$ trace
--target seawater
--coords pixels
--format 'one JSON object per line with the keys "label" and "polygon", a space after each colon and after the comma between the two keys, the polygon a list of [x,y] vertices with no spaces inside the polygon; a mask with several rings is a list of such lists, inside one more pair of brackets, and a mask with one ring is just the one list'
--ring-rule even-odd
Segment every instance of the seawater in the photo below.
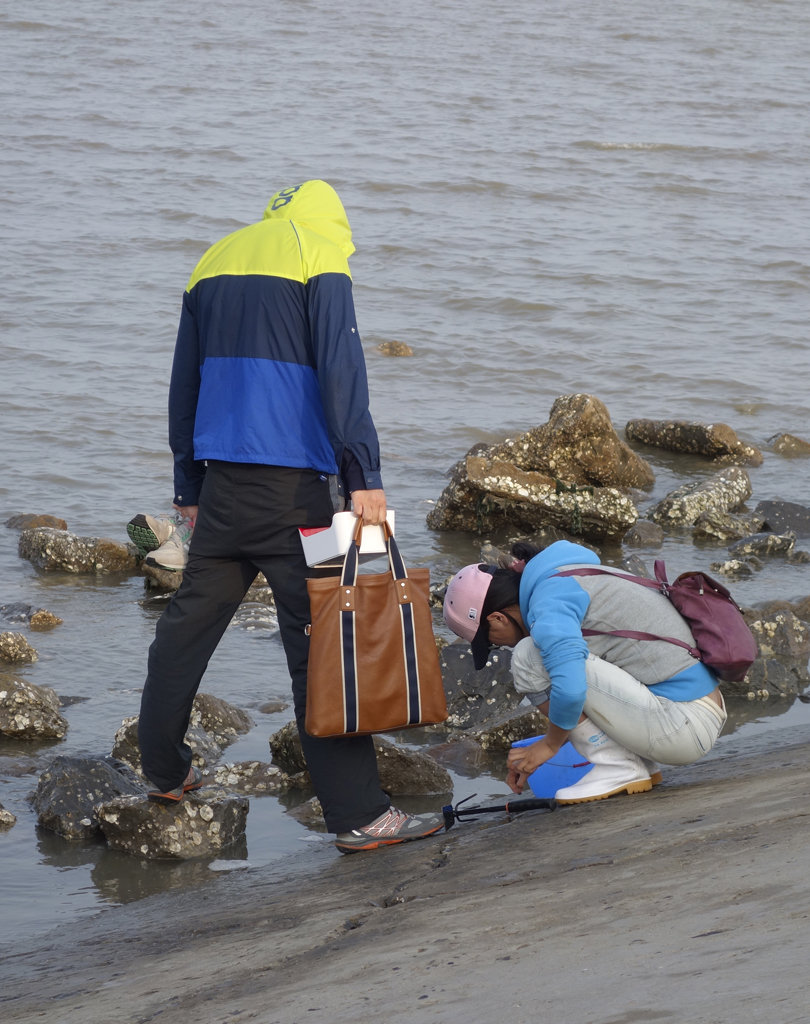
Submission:
{"label": "seawater", "polygon": [[[424,516],[442,491],[449,466],[472,445],[544,423],[557,395],[585,391],[604,400],[619,431],[629,418],[676,418],[728,423],[767,453],[764,466],[750,471],[755,501],[774,498],[810,503],[807,462],[772,455],[767,439],[784,430],[807,437],[808,322],[807,197],[810,9],[800,0],[726,0],[656,4],[517,0],[504,8],[474,0],[352,5],[282,0],[263,9],[239,0],[171,10],[155,0],[124,6],[93,0],[33,0],[0,14],[3,276],[0,300],[3,472],[0,476],[0,522],[21,511],[61,514],[73,533],[125,540],[125,523],[137,511],[165,511],[172,495],[165,415],[168,377],[182,290],[199,255],[217,238],[258,217],[277,188],[316,176],[334,183],[344,200],[355,234],[354,292],[384,458],[384,477],[406,559],[430,566],[437,578],[478,557],[481,538],[427,531]],[[105,752],[123,717],[136,713],[147,650],[162,603],[146,596],[142,580],[43,575],[17,557],[17,533],[0,528],[0,605],[21,601],[50,609],[65,620],[55,631],[29,636],[41,657],[21,674],[70,698],[68,739],[46,748],[0,741],[0,799],[19,822],[1,837],[3,911],[0,938],[44,930],[101,907],[212,879],[209,864],[150,865],[38,831],[26,797],[53,755]],[[251,710],[257,727],[225,755],[267,759],[267,736],[291,717],[258,710],[289,691],[273,619],[254,607],[239,615],[214,659],[203,687]],[[252,801],[247,862],[258,868],[336,856],[328,843],[291,820],[278,800]],[[742,602],[808,594],[808,569],[776,559],[734,591]],[[710,466],[649,452],[657,476],[651,502]],[[674,535],[660,552],[674,568],[705,566],[723,554]],[[457,796],[504,789],[499,777],[457,778]],[[803,714],[799,706],[745,727],[775,731]],[[391,339],[409,343],[413,359],[385,359],[376,346]]]}

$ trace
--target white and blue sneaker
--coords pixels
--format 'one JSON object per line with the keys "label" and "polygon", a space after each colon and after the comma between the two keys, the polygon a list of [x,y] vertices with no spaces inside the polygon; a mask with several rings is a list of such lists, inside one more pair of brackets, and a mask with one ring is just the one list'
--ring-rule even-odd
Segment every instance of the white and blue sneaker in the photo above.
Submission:
{"label": "white and blue sneaker", "polygon": [[177,522],[168,538],[158,547],[150,551],[145,558],[145,564],[151,567],[168,571],[181,572],[185,568],[188,558],[188,550],[193,528],[193,521],[189,519],[183,519]]}
{"label": "white and blue sneaker", "polygon": [[160,547],[173,533],[178,521],[176,515],[164,515],[153,516],[146,514],[138,514],[129,521],[126,528],[128,536],[137,549],[139,557],[143,559],[152,551]]}

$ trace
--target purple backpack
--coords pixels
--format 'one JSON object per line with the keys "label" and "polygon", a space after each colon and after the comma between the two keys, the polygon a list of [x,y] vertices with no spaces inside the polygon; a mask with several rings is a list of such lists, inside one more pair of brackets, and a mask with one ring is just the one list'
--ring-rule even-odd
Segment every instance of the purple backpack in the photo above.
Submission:
{"label": "purple backpack", "polygon": [[695,646],[675,638],[629,630],[605,631],[582,629],[583,635],[613,635],[638,640],[655,640],[668,642],[685,648],[693,657],[702,662],[724,681],[742,681],[758,653],[756,641],[739,608],[725,587],[702,572],[694,571],[682,573],[671,585],[667,579],[665,565],[662,560],[655,560],[655,580],[631,575],[615,573],[598,567],[586,567],[560,571],[555,576],[609,575],[636,583],[657,591],[667,597],[688,624],[694,638]]}

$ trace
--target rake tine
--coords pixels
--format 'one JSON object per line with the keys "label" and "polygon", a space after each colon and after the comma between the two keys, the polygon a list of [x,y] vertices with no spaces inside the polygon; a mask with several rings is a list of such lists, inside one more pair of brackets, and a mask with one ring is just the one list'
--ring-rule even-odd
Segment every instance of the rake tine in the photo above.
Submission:
{"label": "rake tine", "polygon": [[530,798],[512,801],[503,804],[487,806],[471,807],[460,810],[461,806],[474,798],[475,793],[454,805],[447,805],[442,808],[446,830],[453,826],[456,820],[477,820],[476,816],[480,814],[504,812],[512,814],[541,809],[551,811],[555,810],[558,806],[555,800],[543,798]]}

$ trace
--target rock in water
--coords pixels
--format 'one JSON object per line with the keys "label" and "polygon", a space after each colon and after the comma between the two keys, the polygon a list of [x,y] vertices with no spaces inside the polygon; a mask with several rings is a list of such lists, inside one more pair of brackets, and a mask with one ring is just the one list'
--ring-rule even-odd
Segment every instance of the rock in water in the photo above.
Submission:
{"label": "rock in water", "polygon": [[247,797],[229,793],[216,787],[206,787],[188,794],[176,805],[164,806],[136,796],[122,797],[107,802],[98,809],[100,828],[109,846],[113,849],[147,859],[169,859],[180,860],[215,856],[244,838],[249,804]]}

